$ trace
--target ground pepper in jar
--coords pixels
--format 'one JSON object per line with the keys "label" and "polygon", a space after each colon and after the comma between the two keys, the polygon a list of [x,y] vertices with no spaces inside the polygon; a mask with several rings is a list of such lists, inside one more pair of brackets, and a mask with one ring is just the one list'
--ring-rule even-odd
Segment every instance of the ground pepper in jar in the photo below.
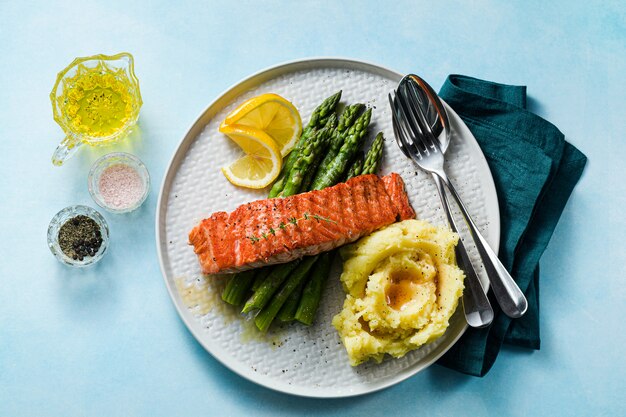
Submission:
{"label": "ground pepper in jar", "polygon": [[98,251],[103,242],[101,231],[99,226],[96,221],[84,215],[78,215],[67,220],[59,229],[58,238],[59,245],[63,253],[67,256],[75,260],[81,261],[88,256],[94,256]]}

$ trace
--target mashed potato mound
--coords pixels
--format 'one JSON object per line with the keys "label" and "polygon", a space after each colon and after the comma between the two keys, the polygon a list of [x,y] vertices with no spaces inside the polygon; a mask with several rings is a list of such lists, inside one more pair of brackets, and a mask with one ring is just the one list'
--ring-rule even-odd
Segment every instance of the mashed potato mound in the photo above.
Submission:
{"label": "mashed potato mound", "polygon": [[337,329],[349,356],[351,365],[355,366],[369,359],[381,362],[386,352],[395,357],[401,357],[410,351],[435,340],[443,334],[462,294],[464,274],[456,264],[454,250],[459,236],[448,230],[421,220],[407,220],[388,226],[340,250],[344,263],[341,280],[347,294],[342,311],[333,318],[333,325]]}

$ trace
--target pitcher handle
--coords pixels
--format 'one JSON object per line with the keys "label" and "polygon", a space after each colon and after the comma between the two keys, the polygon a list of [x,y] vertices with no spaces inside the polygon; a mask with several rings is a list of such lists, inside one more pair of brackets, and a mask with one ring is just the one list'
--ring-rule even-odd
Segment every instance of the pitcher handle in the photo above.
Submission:
{"label": "pitcher handle", "polygon": [[82,144],[82,142],[74,136],[68,135],[63,140],[58,146],[55,150],[52,156],[52,163],[56,166],[61,166],[67,159],[71,157]]}

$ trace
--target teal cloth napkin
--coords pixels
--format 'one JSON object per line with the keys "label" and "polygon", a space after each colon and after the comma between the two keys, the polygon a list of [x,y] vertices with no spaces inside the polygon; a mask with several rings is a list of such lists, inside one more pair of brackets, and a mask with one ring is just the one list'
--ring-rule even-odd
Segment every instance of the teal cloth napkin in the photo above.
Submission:
{"label": "teal cloth napkin", "polygon": [[527,297],[529,304],[528,312],[520,319],[512,320],[501,312],[491,294],[490,299],[496,315],[492,325],[484,329],[469,329],[460,340],[439,360],[439,364],[476,377],[485,375],[493,365],[503,343],[534,349],[540,348],[539,310],[539,260],[547,245],[569,197],[582,174],[587,158],[573,146],[564,140],[564,136],[553,124],[526,110],[526,87],[500,84],[460,75],[450,75],[441,88],[440,95],[464,121],[477,139],[488,162],[497,189],[501,219],[501,236],[499,257]]}

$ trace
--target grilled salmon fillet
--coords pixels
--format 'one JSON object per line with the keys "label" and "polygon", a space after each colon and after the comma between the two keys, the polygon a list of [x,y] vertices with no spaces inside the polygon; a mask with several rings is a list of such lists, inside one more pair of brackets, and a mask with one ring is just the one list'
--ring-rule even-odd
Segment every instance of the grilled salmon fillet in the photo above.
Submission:
{"label": "grilled salmon fillet", "polygon": [[189,241],[198,257],[203,273],[229,273],[274,264],[288,262],[306,255],[314,255],[348,243],[396,221],[414,218],[415,214],[409,203],[401,176],[393,173],[382,178],[375,175],[362,175],[326,189],[304,193],[288,197],[260,200],[241,205],[231,213],[216,212],[192,229],[189,235]]}
{"label": "grilled salmon fillet", "polygon": [[397,210],[400,220],[412,219],[415,218],[415,213],[409,202],[404,183],[400,175],[396,173],[392,173],[381,178],[386,191]]}

